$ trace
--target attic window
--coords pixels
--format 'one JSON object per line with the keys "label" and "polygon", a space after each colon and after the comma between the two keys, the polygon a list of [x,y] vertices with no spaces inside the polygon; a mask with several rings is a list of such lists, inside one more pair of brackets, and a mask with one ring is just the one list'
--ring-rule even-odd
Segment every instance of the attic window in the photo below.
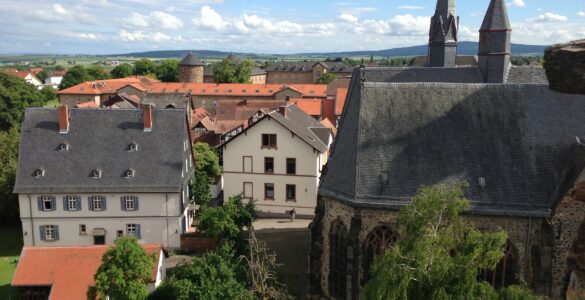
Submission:
{"label": "attic window", "polygon": [[269,90],[269,93],[272,93],[273,91],[274,90]]}
{"label": "attic window", "polygon": [[138,145],[135,143],[131,143],[129,146],[129,150],[130,152],[134,152],[138,151]]}
{"label": "attic window", "polygon": [[206,92],[206,89],[204,89],[200,90],[204,93]]}
{"label": "attic window", "polygon": [[37,169],[35,172],[34,176],[37,178],[43,178],[45,173],[46,172],[42,169]]}
{"label": "attic window", "polygon": [[134,169],[130,169],[126,171],[126,178],[133,178],[135,173],[135,170]]}
{"label": "attic window", "polygon": [[486,182],[485,177],[478,177],[477,182],[479,187],[483,189],[484,188],[486,187]]}
{"label": "attic window", "polygon": [[102,172],[102,171],[98,169],[94,169],[96,170],[93,170],[91,176],[92,174],[92,178],[96,178],[97,179],[101,178]]}
{"label": "attic window", "polygon": [[245,93],[248,91],[245,89],[243,89],[242,92]]}
{"label": "attic window", "polygon": [[61,143],[59,146],[59,151],[68,151],[69,149],[69,145],[66,143]]}
{"label": "attic window", "polygon": [[255,90],[256,93],[259,93],[261,91],[259,90]]}

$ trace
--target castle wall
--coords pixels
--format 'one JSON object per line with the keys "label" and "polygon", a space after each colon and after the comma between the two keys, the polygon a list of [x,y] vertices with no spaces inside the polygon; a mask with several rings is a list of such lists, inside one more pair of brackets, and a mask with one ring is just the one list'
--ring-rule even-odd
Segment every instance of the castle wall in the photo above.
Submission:
{"label": "castle wall", "polygon": [[179,66],[179,81],[183,83],[203,83],[204,71],[204,67],[202,66]]}

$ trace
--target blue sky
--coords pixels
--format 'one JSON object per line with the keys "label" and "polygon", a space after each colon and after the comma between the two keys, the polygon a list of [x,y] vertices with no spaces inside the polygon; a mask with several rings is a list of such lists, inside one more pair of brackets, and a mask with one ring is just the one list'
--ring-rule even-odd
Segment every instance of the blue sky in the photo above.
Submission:
{"label": "blue sky", "polygon": [[[0,53],[108,54],[157,50],[194,49],[265,53],[287,53],[365,50],[378,50],[426,43],[430,18],[434,11],[435,0],[371,0],[359,1],[297,0],[293,1],[259,0],[181,0],[167,1],[145,0],[70,0],[18,1],[0,0]],[[514,43],[535,44],[549,44],[585,38],[585,0],[506,0],[513,29],[512,38]],[[458,0],[457,6],[460,23],[460,40],[477,40],[477,33],[490,0]]]}

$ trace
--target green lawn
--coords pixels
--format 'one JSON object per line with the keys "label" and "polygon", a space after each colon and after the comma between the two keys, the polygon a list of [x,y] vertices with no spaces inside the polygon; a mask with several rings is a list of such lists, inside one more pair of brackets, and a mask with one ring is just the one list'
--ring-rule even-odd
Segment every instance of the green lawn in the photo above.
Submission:
{"label": "green lawn", "polygon": [[54,99],[54,100],[48,102],[43,106],[46,108],[55,108],[59,106],[59,104],[60,104],[58,99]]}
{"label": "green lawn", "polygon": [[0,300],[9,299],[16,299],[16,291],[9,285],[16,267],[16,259],[20,254],[22,247],[22,232],[20,227],[0,227]]}

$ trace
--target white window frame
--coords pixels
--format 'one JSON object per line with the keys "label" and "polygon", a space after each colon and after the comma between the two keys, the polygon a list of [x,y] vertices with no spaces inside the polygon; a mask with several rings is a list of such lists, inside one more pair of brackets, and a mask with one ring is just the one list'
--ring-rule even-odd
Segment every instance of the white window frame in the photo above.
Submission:
{"label": "white window frame", "polygon": [[[43,211],[50,211],[54,210],[53,205],[52,197],[50,196],[41,196],[42,203],[42,207]],[[45,203],[49,203],[49,208],[46,207]]]}
{"label": "white window frame", "polygon": [[44,226],[45,234],[45,240],[54,241],[55,239],[55,226],[53,225],[46,225]]}
{"label": "white window frame", "polygon": [[137,237],[137,224],[127,224],[126,227],[126,235],[128,236],[132,236]]}
{"label": "white window frame", "polygon": [[102,211],[103,209],[103,197],[101,196],[92,196],[93,210],[96,211]]}
{"label": "white window frame", "polygon": [[77,197],[75,196],[67,196],[67,207],[69,211],[75,211],[78,209],[77,206]]}
{"label": "white window frame", "polygon": [[135,209],[135,198],[132,196],[124,196],[125,210],[130,211],[134,211]]}

